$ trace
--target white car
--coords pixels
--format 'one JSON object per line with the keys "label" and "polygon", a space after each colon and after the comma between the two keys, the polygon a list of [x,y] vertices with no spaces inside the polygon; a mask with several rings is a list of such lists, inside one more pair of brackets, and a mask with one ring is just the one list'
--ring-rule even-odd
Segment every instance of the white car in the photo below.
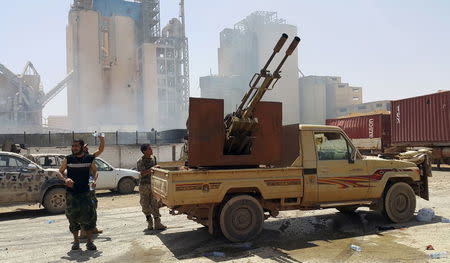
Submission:
{"label": "white car", "polygon": [[[96,158],[95,161],[99,175],[96,188],[98,190],[116,190],[122,194],[128,194],[133,192],[136,185],[138,185],[139,176],[139,172],[129,169],[115,168],[109,164],[104,160],[100,158]],[[52,168],[59,169],[60,165],[65,156],[60,154],[31,154],[28,158],[45,168]]]}
{"label": "white car", "polygon": [[94,161],[97,167],[98,174],[98,178],[96,188],[98,190],[108,189],[111,190],[116,190],[122,194],[128,194],[133,192],[135,188],[139,183],[139,177],[140,173],[136,171],[129,169],[115,168],[102,159],[97,157]]}

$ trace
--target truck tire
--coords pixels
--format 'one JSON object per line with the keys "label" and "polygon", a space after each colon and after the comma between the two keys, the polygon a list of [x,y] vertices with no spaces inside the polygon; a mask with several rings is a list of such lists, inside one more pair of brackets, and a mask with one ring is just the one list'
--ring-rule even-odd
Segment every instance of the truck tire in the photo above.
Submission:
{"label": "truck tire", "polygon": [[394,184],[390,187],[386,193],[384,200],[384,212],[391,221],[395,223],[403,223],[409,221],[413,216],[415,211],[416,205],[416,199],[415,194],[411,186],[403,182],[399,182]]}
{"label": "truck tire", "polygon": [[222,208],[220,214],[220,227],[223,234],[230,242],[243,242],[254,238],[261,232],[264,220],[264,212],[258,200],[251,196],[247,195],[239,195],[228,200]]}
{"label": "truck tire", "polygon": [[350,214],[355,212],[358,207],[359,206],[343,206],[341,207],[337,207],[336,209],[340,212],[346,214]]}
{"label": "truck tire", "polygon": [[136,185],[134,181],[130,178],[124,178],[120,180],[118,184],[118,192],[121,194],[130,194],[134,192],[134,189]]}
{"label": "truck tire", "polygon": [[59,187],[58,188],[54,188],[47,191],[45,194],[42,204],[47,211],[53,214],[59,213],[63,213],[65,211],[66,205],[66,189]]}

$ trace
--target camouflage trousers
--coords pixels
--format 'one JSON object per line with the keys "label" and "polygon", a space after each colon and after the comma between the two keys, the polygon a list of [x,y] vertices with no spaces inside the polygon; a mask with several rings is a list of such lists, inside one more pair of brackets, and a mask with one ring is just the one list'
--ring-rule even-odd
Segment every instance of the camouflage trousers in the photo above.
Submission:
{"label": "camouflage trousers", "polygon": [[157,201],[153,196],[151,189],[151,184],[141,184],[139,186],[140,200],[140,204],[142,208],[142,211],[148,219],[151,214],[154,218],[158,218],[162,216],[160,215],[159,210],[159,206]]}
{"label": "camouflage trousers", "polygon": [[89,231],[94,229],[96,225],[96,215],[93,201],[90,192],[82,193],[76,193],[66,192],[66,209],[65,214],[68,219],[69,223],[69,230],[73,232],[83,229],[81,230]]}
{"label": "camouflage trousers", "polygon": [[95,227],[96,227],[97,217],[97,213],[98,201],[96,197],[95,190],[91,190],[93,191],[90,191],[90,195],[92,200],[93,200],[94,210],[94,219],[93,219],[95,223]]}

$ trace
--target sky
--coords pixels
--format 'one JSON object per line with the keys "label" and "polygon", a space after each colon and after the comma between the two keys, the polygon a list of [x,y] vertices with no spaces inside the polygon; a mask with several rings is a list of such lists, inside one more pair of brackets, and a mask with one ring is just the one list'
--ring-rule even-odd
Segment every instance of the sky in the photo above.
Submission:
{"label": "sky", "polygon": [[[326,75],[341,76],[343,82],[363,88],[363,102],[379,100],[406,98],[450,89],[450,0],[406,0],[402,1],[378,0],[348,0],[344,1],[324,0],[229,0],[225,1],[211,0],[185,0],[186,27],[190,50],[191,96],[200,96],[198,77],[217,73],[217,51],[220,31],[233,25],[255,11],[275,11],[290,24],[296,25],[302,41],[299,47],[299,67],[305,75]],[[16,0],[3,3],[0,12],[0,62],[16,73],[21,72],[27,61],[32,61],[41,76],[45,91],[49,90],[66,76],[66,35],[65,31],[71,0]],[[44,115],[63,115],[67,113],[66,94],[64,90],[44,108]],[[161,5],[161,28],[172,18],[178,16],[178,0],[162,0]]]}

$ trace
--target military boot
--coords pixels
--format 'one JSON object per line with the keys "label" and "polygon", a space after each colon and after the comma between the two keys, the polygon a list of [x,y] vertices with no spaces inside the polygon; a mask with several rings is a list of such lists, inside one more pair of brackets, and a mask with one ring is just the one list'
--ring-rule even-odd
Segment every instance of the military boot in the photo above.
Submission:
{"label": "military boot", "polygon": [[155,225],[154,229],[157,230],[163,230],[167,229],[167,227],[161,223],[161,221],[159,217],[155,217]]}
{"label": "military boot", "polygon": [[148,226],[146,230],[152,230],[154,229],[153,224],[153,220],[151,216],[146,216],[147,221],[148,225]]}
{"label": "military boot", "polygon": [[95,229],[94,227],[93,234],[99,234],[103,233],[103,230],[96,227]]}

